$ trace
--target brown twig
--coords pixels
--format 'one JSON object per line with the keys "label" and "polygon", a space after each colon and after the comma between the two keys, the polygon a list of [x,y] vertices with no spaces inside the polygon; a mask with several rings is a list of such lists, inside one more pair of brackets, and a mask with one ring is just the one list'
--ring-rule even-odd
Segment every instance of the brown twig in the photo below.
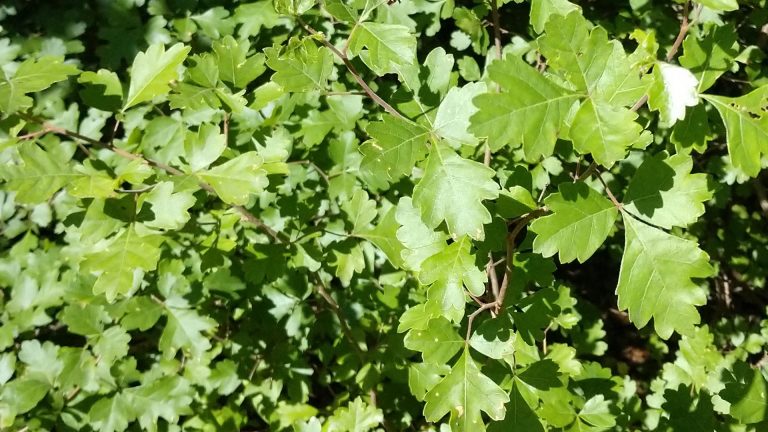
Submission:
{"label": "brown twig", "polygon": [[546,213],[548,210],[544,208],[540,208],[531,212],[524,216],[518,219],[513,228],[507,237],[507,245],[504,276],[500,285],[499,297],[496,303],[497,304],[496,313],[500,313],[503,309],[507,290],[509,285],[514,267],[513,259],[514,259],[515,246],[517,237],[524,227],[526,227],[530,221]]}
{"label": "brown twig", "polygon": [[616,198],[602,177],[600,172],[596,170],[596,175],[598,179],[603,186],[606,192],[606,193],[613,204],[618,210],[622,210],[623,209],[623,205]]}
{"label": "brown twig", "polygon": [[385,101],[377,94],[369,86],[362,78],[359,73],[349,59],[347,55],[339,50],[324,37],[324,35],[318,32],[301,19],[302,18],[297,17],[298,21],[307,32],[316,37],[319,41],[336,55],[345,65],[347,69],[354,78],[355,80],[370,98],[384,109],[387,113],[399,118],[404,119],[406,118]]}
{"label": "brown twig", "polygon": [[324,299],[338,319],[343,333],[352,347],[361,362],[364,363],[364,355],[352,333],[350,328],[342,313],[338,304],[328,292],[319,276],[315,273],[312,274],[315,280],[315,287],[319,295]]}
{"label": "brown twig", "polygon": [[493,25],[494,33],[494,43],[496,51],[497,59],[502,59],[501,29],[499,23],[500,19],[499,12],[497,2],[497,0],[490,0],[491,8],[491,13]]}
{"label": "brown twig", "polygon": [[474,319],[481,313],[486,310],[488,310],[497,307],[497,302],[493,302],[487,303],[481,306],[471,314],[469,315],[468,319],[467,330],[465,339],[465,343],[468,342],[471,335],[472,327]]}

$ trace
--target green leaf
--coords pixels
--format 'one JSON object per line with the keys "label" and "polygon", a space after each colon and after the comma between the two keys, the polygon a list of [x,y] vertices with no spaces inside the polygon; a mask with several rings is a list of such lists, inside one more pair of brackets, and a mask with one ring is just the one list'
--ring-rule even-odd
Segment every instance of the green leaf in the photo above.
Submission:
{"label": "green leaf", "polygon": [[426,329],[422,330],[416,329],[411,330],[404,338],[404,343],[405,347],[412,350],[421,352],[425,363],[444,364],[448,362],[457,352],[461,350],[465,343],[464,339],[458,334],[452,323],[444,318],[440,317],[430,321]]}
{"label": "green leaf", "polygon": [[131,70],[131,79],[127,97],[122,110],[124,111],[131,107],[143,102],[150,101],[156,97],[166,95],[170,90],[169,84],[178,79],[178,70],[191,48],[178,42],[166,51],[162,44],[151,45],[145,52],[140,52],[134,60]]}
{"label": "green leaf", "polygon": [[530,432],[544,432],[544,429],[539,418],[522,395],[519,389],[519,384],[515,380],[510,395],[510,401],[507,405],[506,415],[502,421],[491,425],[489,429],[492,432],[523,431]]}
{"label": "green leaf", "polygon": [[594,28],[577,10],[565,16],[553,14],[547,22],[545,34],[538,41],[541,52],[546,58],[549,66],[563,73],[566,79],[574,85],[577,91],[595,101],[606,102],[616,107],[633,104],[646,92],[646,86],[641,79],[642,65],[636,65],[630,62],[619,40],[609,40],[606,30],[599,26]]}
{"label": "green leaf", "polygon": [[544,202],[552,214],[535,220],[531,226],[531,230],[537,234],[533,244],[534,251],[548,257],[558,253],[560,262],[565,263],[570,262],[577,258],[580,263],[585,262],[603,243],[610,233],[618,216],[618,210],[611,202],[599,193],[582,182],[575,183],[563,183],[559,185],[559,192],[548,196]]}
{"label": "green leaf", "polygon": [[635,120],[638,116],[634,111],[602,102],[587,100],[581,106],[574,118],[570,131],[570,137],[576,150],[582,154],[591,154],[596,162],[605,167],[610,167],[615,163],[625,158],[628,148],[633,147],[643,147],[651,142],[651,137]]}
{"label": "green leaf", "polygon": [[281,86],[287,92],[301,92],[325,88],[327,80],[333,69],[333,61],[332,54],[326,47],[318,47],[310,38],[302,40],[292,39],[284,50],[282,46],[265,49],[265,53],[267,58],[266,63],[268,67],[275,71],[271,80]]}
{"label": "green leaf", "polygon": [[174,193],[174,184],[171,182],[161,182],[152,189],[146,196],[146,201],[152,205],[152,210],[155,216],[153,221],[145,222],[145,225],[151,227],[172,230],[181,228],[189,221],[190,217],[188,210],[195,204],[196,200],[190,191],[181,191]]}
{"label": "green leaf", "polygon": [[24,377],[25,378],[16,379],[4,384],[0,390],[0,400],[11,406],[16,414],[23,414],[35,408],[46,396],[50,387],[48,383],[34,378]]}
{"label": "green leaf", "polygon": [[526,160],[537,161],[542,157],[549,157],[553,152],[555,143],[569,111],[580,96],[561,87],[518,58],[508,55],[503,62],[494,62],[489,67],[489,77],[500,84],[505,92],[482,94],[474,99],[474,103],[478,108],[478,112],[471,117],[470,131],[479,137],[487,137],[492,149],[499,149],[508,144],[516,147],[522,145]]}
{"label": "green leaf", "polygon": [[440,232],[436,232],[425,225],[421,218],[419,210],[414,207],[410,197],[402,197],[398,203],[396,214],[396,222],[401,225],[397,231],[397,239],[407,248],[401,252],[401,256],[407,268],[414,271],[418,271],[423,261],[433,255],[445,248],[448,236]]}
{"label": "green leaf", "polygon": [[404,246],[397,238],[397,230],[401,228],[396,219],[397,207],[392,207],[378,222],[373,229],[358,232],[357,235],[366,239],[374,244],[385,254],[394,267],[400,268],[404,268],[405,264],[403,257],[406,250]]}
{"label": "green leaf", "polygon": [[444,376],[450,372],[451,366],[444,364],[412,363],[409,367],[408,372],[408,381],[411,392],[419,401],[423,401],[426,394],[440,382]]}
{"label": "green leaf", "polygon": [[737,41],[738,31],[731,25],[713,27],[702,39],[692,36],[686,37],[683,42],[683,55],[679,57],[680,64],[691,71],[699,80],[697,91],[700,93],[710,88],[721,75],[729,71],[733,65],[736,57],[739,53],[739,45]]}
{"label": "green leaf", "polygon": [[605,400],[604,395],[596,395],[589,399],[584,405],[578,414],[578,417],[587,423],[595,427],[608,429],[616,426],[616,419],[610,411],[610,402]]}
{"label": "green leaf", "polygon": [[206,351],[212,347],[209,338],[202,333],[210,332],[217,327],[216,321],[206,316],[201,316],[194,310],[186,308],[184,304],[177,306],[174,304],[166,304],[166,310],[167,322],[159,341],[158,346],[166,358],[171,358],[175,356],[176,352],[180,349],[190,353],[195,358],[200,356]]}
{"label": "green leaf", "polygon": [[18,148],[20,160],[18,164],[3,164],[0,168],[0,177],[6,182],[5,189],[16,192],[16,200],[20,203],[26,203],[33,204],[47,201],[60,189],[76,179],[79,175],[75,172],[70,164],[74,149],[61,146],[55,146],[45,150],[33,142],[22,143]]}
{"label": "green leaf", "polygon": [[434,132],[441,137],[452,147],[457,149],[463,145],[476,146],[479,142],[478,138],[469,132],[470,119],[479,109],[472,104],[474,97],[487,92],[485,83],[479,83],[470,83],[462,87],[454,87],[450,89],[438,108],[433,125]]}
{"label": "green leaf", "polygon": [[475,296],[481,296],[485,290],[486,273],[478,269],[475,263],[475,256],[471,254],[471,242],[469,238],[464,236],[434,255],[426,259],[422,264],[422,269],[419,275],[420,282],[425,285],[431,285],[428,293],[429,301],[437,305],[445,317],[454,322],[459,321],[463,315],[465,306],[465,298],[464,287]]}
{"label": "green leaf", "polygon": [[328,421],[328,432],[366,432],[371,430],[380,425],[384,420],[382,409],[364,403],[360,397],[358,397],[346,407],[337,409]]}
{"label": "green leaf", "polygon": [[227,137],[222,134],[217,126],[210,124],[203,124],[198,129],[197,133],[187,132],[186,138],[184,143],[185,149],[184,156],[193,172],[197,172],[207,167],[219,158],[226,148],[227,144]]}
{"label": "green leaf", "polygon": [[687,111],[684,119],[675,123],[672,133],[670,137],[670,141],[675,144],[675,148],[678,153],[690,154],[693,150],[702,154],[706,149],[707,143],[712,137],[707,110],[705,105],[701,104]]}
{"label": "green leaf", "polygon": [[733,11],[738,9],[739,7],[737,0],[695,0],[699,3],[705,6],[714,10],[725,11]]}
{"label": "green leaf", "polygon": [[291,15],[302,15],[314,6],[316,2],[315,0],[273,0],[273,3],[275,11],[280,14]]}
{"label": "green leaf", "polygon": [[242,154],[222,164],[208,170],[200,171],[196,175],[211,186],[223,201],[229,204],[240,205],[246,205],[251,195],[263,191],[268,185],[267,172],[261,168],[263,160],[256,152],[252,151]]}
{"label": "green leaf", "polygon": [[709,256],[697,247],[696,243],[672,235],[638,221],[625,213],[624,217],[625,233],[625,245],[617,287],[618,305],[621,310],[628,310],[630,320],[641,329],[653,318],[655,330],[662,338],[667,339],[675,332],[682,334],[690,334],[701,319],[695,307],[704,305],[707,299],[705,290],[691,279],[711,277],[715,271],[709,263]]}
{"label": "green leaf", "polygon": [[262,74],[265,70],[265,55],[258,53],[249,57],[247,55],[250,49],[250,43],[246,40],[237,41],[231,36],[225,36],[225,37],[213,43],[212,48],[216,56],[217,63],[220,79],[225,82],[234,85],[235,88],[244,88],[251,82]]}
{"label": "green leaf", "polygon": [[725,387],[720,393],[721,397],[730,403],[730,415],[742,423],[751,424],[761,422],[768,419],[768,381],[759,369],[755,369],[742,362],[738,362],[734,366],[732,372],[726,372],[724,381]]}
{"label": "green leaf", "polygon": [[131,406],[126,397],[119,393],[107,398],[102,398],[92,405],[88,413],[91,425],[97,430],[104,432],[118,432],[126,430],[130,422],[134,417]]}
{"label": "green leaf", "polygon": [[107,111],[118,111],[122,105],[123,90],[122,85],[117,74],[111,71],[104,69],[100,69],[96,72],[83,72],[78,79],[79,83],[84,84],[84,88],[80,91],[80,95],[85,103],[89,106]]}
{"label": "green leaf", "polygon": [[[478,240],[485,238],[483,225],[491,221],[491,215],[482,202],[491,199],[497,199],[499,192],[499,186],[493,179],[494,171],[480,163],[463,158],[445,146],[433,145],[424,170],[424,176],[414,188],[413,203],[420,211],[424,221],[429,228],[435,228],[444,221],[453,239],[466,235]],[[456,202],[461,202],[462,206],[456,206]]]}
{"label": "green leaf", "polygon": [[624,198],[626,210],[643,217],[654,224],[668,229],[674,226],[685,227],[693,223],[705,212],[704,203],[712,198],[713,194],[708,188],[707,175],[702,173],[692,174],[693,161],[690,156],[679,154],[667,158],[663,153],[646,159],[636,172],[630,183]]}
{"label": "green leaf", "polygon": [[713,105],[719,113],[725,125],[728,149],[732,165],[750,177],[756,177],[762,166],[761,158],[768,152],[768,114],[766,110],[768,106],[768,85],[765,85],[744,96],[734,98],[704,94],[700,95]]}
{"label": "green leaf", "polygon": [[120,295],[126,295],[138,287],[142,280],[144,272],[154,270],[160,257],[160,245],[163,241],[162,237],[154,235],[139,236],[133,227],[125,230],[111,241],[105,249],[87,255],[81,266],[81,271],[98,274],[93,290],[94,294],[105,294],[108,301],[112,302]]}
{"label": "green leaf", "polygon": [[397,73],[399,67],[414,64],[416,60],[416,36],[406,27],[401,25],[370,22],[356,24],[349,38],[349,52],[352,57],[359,56],[366,65],[379,76],[389,73]]}
{"label": "green leaf", "polygon": [[362,189],[358,189],[350,199],[342,204],[342,208],[347,215],[349,220],[352,224],[353,229],[352,232],[357,233],[362,231],[369,226],[377,214],[375,201],[369,199],[368,193]]}
{"label": "green leaf", "polygon": [[174,423],[179,416],[191,414],[192,397],[194,393],[190,385],[184,378],[176,376],[165,376],[154,381],[142,383],[141,385],[125,389],[123,394],[129,402],[143,429],[156,432],[159,418],[163,418],[170,423]]}
{"label": "green leaf", "polygon": [[567,15],[571,12],[580,10],[578,6],[566,0],[532,0],[530,16],[531,25],[537,33],[541,33],[544,29],[546,23],[549,19],[551,15]]}
{"label": "green leaf", "polygon": [[425,395],[424,417],[429,421],[437,421],[447,414],[451,414],[451,429],[456,432],[485,431],[485,424],[480,412],[485,412],[492,420],[502,420],[505,415],[505,405],[509,400],[508,395],[493,381],[481,372],[479,368],[470,355],[467,347],[449,374],[445,378]]}
{"label": "green leaf", "polygon": [[388,183],[395,182],[404,176],[409,175],[416,164],[423,159],[427,151],[427,142],[429,138],[429,131],[421,126],[404,119],[397,118],[386,114],[381,122],[371,122],[365,130],[372,140],[367,141],[360,146],[360,151],[363,155],[360,167],[361,172],[371,184],[384,186]]}
{"label": "green leaf", "polygon": [[13,76],[9,76],[6,71],[0,69],[0,113],[11,114],[32,107],[34,101],[26,94],[45,90],[55,83],[65,80],[70,76],[80,72],[75,66],[63,63],[64,58],[47,56],[37,59],[29,59],[21,63]]}

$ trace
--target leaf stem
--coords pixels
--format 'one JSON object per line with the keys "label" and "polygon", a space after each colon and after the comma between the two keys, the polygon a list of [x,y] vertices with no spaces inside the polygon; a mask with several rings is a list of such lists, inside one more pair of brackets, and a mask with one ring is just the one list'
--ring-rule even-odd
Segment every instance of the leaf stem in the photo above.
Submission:
{"label": "leaf stem", "polygon": [[345,65],[348,70],[355,80],[370,98],[379,105],[387,112],[392,115],[401,119],[406,119],[406,118],[374,92],[366,82],[361,77],[354,65],[352,64],[347,55],[339,50],[325,38],[323,34],[319,33],[300,18],[296,17],[298,21],[307,32],[318,38],[319,41],[336,55]]}

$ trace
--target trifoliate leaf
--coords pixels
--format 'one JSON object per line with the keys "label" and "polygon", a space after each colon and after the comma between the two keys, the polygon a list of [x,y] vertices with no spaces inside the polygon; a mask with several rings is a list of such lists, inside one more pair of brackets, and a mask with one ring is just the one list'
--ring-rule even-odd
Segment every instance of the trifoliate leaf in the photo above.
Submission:
{"label": "trifoliate leaf", "polygon": [[546,32],[539,40],[539,46],[542,53],[547,59],[548,65],[564,74],[566,79],[572,83],[576,89],[595,101],[607,102],[616,107],[633,104],[646,92],[646,85],[640,78],[640,65],[635,65],[630,62],[619,40],[609,40],[606,30],[601,27],[594,27],[577,11],[564,15],[552,15],[545,25]]}
{"label": "trifoliate leaf", "polygon": [[0,70],[0,112],[8,115],[24,109],[29,108],[33,105],[33,100],[27,94],[44,90],[57,82],[65,80],[70,76],[80,72],[75,66],[63,63],[64,58],[46,56],[36,60],[31,58],[21,63],[13,76],[9,76],[7,72]]}
{"label": "trifoliate leaf", "polygon": [[425,363],[444,364],[448,362],[464,346],[465,342],[463,338],[459,335],[452,323],[444,318],[440,317],[430,321],[426,329],[422,330],[418,329],[411,330],[404,338],[404,343],[405,347],[412,350],[421,352]]}
{"label": "trifoliate leaf", "polygon": [[616,162],[625,158],[627,151],[630,147],[643,147],[651,141],[650,134],[643,132],[643,128],[635,121],[638,115],[627,108],[619,107],[603,102],[596,102],[592,100],[588,100],[583,103],[573,119],[573,123],[570,129],[570,137],[576,150],[583,154],[591,154],[596,162],[605,167],[610,167]]}
{"label": "trifoliate leaf", "polygon": [[195,310],[169,305],[166,308],[167,323],[159,340],[158,346],[166,358],[173,358],[179,349],[191,353],[192,357],[198,357],[208,350],[211,346],[209,338],[203,334],[212,330],[217,326],[216,322],[212,319],[206,316],[199,315]]}
{"label": "trifoliate leaf", "polygon": [[5,164],[0,167],[0,177],[5,181],[7,190],[16,192],[16,202],[33,204],[46,201],[60,189],[79,177],[70,164],[74,149],[63,146],[53,146],[45,150],[33,142],[27,142],[17,147],[20,158],[19,164]]}
{"label": "trifoliate leaf", "polygon": [[711,199],[713,195],[708,187],[706,174],[690,174],[694,163],[690,156],[679,154],[667,158],[662,154],[646,159],[636,172],[630,183],[624,198],[626,209],[634,214],[639,215],[654,224],[668,229],[674,226],[685,227],[695,222],[705,211],[703,203]]}
{"label": "trifoliate leaf", "polygon": [[482,295],[485,290],[485,283],[487,279],[487,274],[476,267],[475,256],[471,254],[471,241],[468,237],[464,236],[434,255],[425,260],[422,264],[422,269],[419,275],[420,282],[425,285],[431,285],[428,293],[429,301],[438,305],[444,316],[452,321],[459,321],[464,314],[465,300],[464,286],[470,292],[477,296]]}
{"label": "trifoliate leaf", "polygon": [[425,399],[424,416],[429,421],[436,422],[450,412],[451,416],[450,424],[454,432],[485,432],[485,424],[480,412],[485,412],[492,420],[502,420],[505,415],[505,405],[509,400],[508,395],[493,381],[482,373],[480,369],[469,354],[469,349],[465,348],[463,354],[453,367],[450,373],[444,377],[442,381],[426,394]]}
{"label": "trifoliate leaf", "polygon": [[433,125],[434,132],[441,137],[452,147],[457,149],[463,145],[474,146],[478,144],[479,140],[471,133],[468,130],[470,126],[470,118],[479,110],[472,103],[473,99],[478,95],[486,92],[486,84],[481,82],[479,83],[470,83],[460,88],[454,87],[450,89],[438,108]]}
{"label": "trifoliate leaf", "polygon": [[552,14],[565,15],[573,11],[579,10],[578,6],[566,0],[532,0],[530,16],[531,25],[537,33],[541,33],[544,29],[546,23]]}
{"label": "trifoliate leaf", "polygon": [[697,0],[697,2],[705,6],[714,10],[725,11],[730,11],[737,10],[739,7],[737,0]]}
{"label": "trifoliate leaf", "polygon": [[696,106],[699,102],[697,89],[699,85],[698,80],[688,69],[667,63],[659,62],[653,71],[654,83],[649,92],[649,107],[661,113],[661,124],[668,127],[685,118],[686,108]]}
{"label": "trifoliate leaf", "polygon": [[415,271],[419,270],[423,261],[427,258],[437,253],[445,248],[448,236],[440,232],[436,232],[425,225],[421,218],[419,210],[414,207],[410,197],[402,197],[398,203],[396,214],[396,220],[400,227],[397,232],[397,239],[407,248],[401,252],[401,256],[408,269]]}
{"label": "trifoliate leaf", "polygon": [[156,97],[166,95],[170,90],[169,84],[178,78],[178,70],[191,48],[178,42],[166,51],[162,44],[151,45],[145,52],[140,52],[135,58],[131,70],[131,80],[123,111],[142,102],[150,101]]}
{"label": "trifoliate leaf", "polygon": [[379,76],[389,73],[396,73],[399,66],[415,64],[416,36],[406,27],[401,25],[370,22],[364,22],[355,26],[349,38],[349,53],[353,56],[359,56],[366,65]]}
{"label": "trifoliate leaf", "polygon": [[332,53],[326,48],[315,44],[310,38],[302,40],[292,39],[287,46],[269,48],[264,50],[267,58],[266,63],[268,67],[275,71],[271,80],[281,86],[287,92],[301,92],[325,88],[326,82],[333,69],[333,62]]}
{"label": "trifoliate leaf", "polygon": [[679,59],[680,64],[691,71],[699,80],[697,91],[701,93],[711,87],[720,76],[730,70],[739,52],[739,45],[737,41],[738,32],[732,25],[713,27],[701,40],[692,35],[684,39],[683,46],[683,54]]}
{"label": "trifoliate leaf", "polygon": [[750,177],[755,177],[761,169],[761,160],[764,154],[768,153],[768,112],[768,85],[757,89],[746,95],[735,98],[703,94],[701,96],[713,105],[719,113],[725,125],[728,148],[732,164]]}
{"label": "trifoliate leaf", "polygon": [[367,432],[379,425],[384,421],[383,413],[381,409],[375,407],[365,403],[358,397],[346,407],[337,409],[328,421],[328,432]]}
{"label": "trifoliate leaf", "polygon": [[144,272],[154,270],[160,257],[160,244],[164,241],[161,236],[151,235],[140,237],[132,226],[120,234],[103,250],[87,255],[81,266],[81,271],[99,274],[93,289],[94,294],[104,294],[109,302],[114,301],[118,296],[127,294],[141,283]]}
{"label": "trifoliate leaf", "polygon": [[262,74],[265,70],[264,62],[265,58],[263,54],[259,53],[249,57],[247,55],[250,48],[250,44],[247,39],[243,40],[237,41],[231,36],[225,36],[224,38],[213,42],[212,47],[216,57],[216,63],[218,67],[219,78],[226,83],[234,85],[235,88],[244,88],[252,81]]}
{"label": "trifoliate leaf", "polygon": [[362,144],[359,151],[364,155],[360,167],[365,178],[375,185],[384,185],[397,181],[402,177],[410,174],[416,163],[423,159],[427,151],[427,141],[429,137],[429,130],[409,121],[386,115],[381,122],[371,122],[365,130],[372,139]]}
{"label": "trifoliate leaf", "polygon": [[571,107],[580,97],[561,87],[518,58],[510,55],[502,62],[494,62],[489,67],[489,77],[500,85],[505,92],[482,94],[473,100],[479,111],[471,117],[470,131],[477,137],[487,137],[492,149],[499,149],[508,144],[515,146],[522,145],[526,160],[537,161],[552,154],[556,140]]}
{"label": "trifoliate leaf", "polygon": [[421,212],[422,218],[429,228],[435,228],[444,221],[452,238],[458,238],[466,234],[477,240],[484,239],[483,225],[491,221],[491,215],[482,202],[486,200],[497,199],[500,187],[493,179],[494,171],[480,163],[463,158],[448,148],[439,144],[433,146],[424,169],[424,176],[414,188],[413,203]]}
{"label": "trifoliate leaf", "polygon": [[267,174],[265,170],[261,168],[264,160],[255,152],[251,151],[242,154],[222,164],[208,170],[200,171],[196,175],[211,186],[223,201],[229,204],[242,205],[247,203],[251,195],[263,191],[268,184]]}
{"label": "trifoliate leaf", "polygon": [[537,234],[533,244],[534,251],[548,257],[558,253],[560,262],[565,263],[578,259],[581,263],[585,262],[603,243],[608,236],[618,216],[618,210],[611,202],[599,193],[582,182],[560,184],[558,193],[552,194],[545,199],[544,203],[553,213],[535,220],[531,226],[531,230]]}
{"label": "trifoliate leaf", "polygon": [[155,216],[153,221],[145,222],[145,226],[170,230],[182,228],[190,218],[188,211],[190,207],[194,205],[196,201],[191,192],[187,191],[181,191],[174,193],[174,184],[171,182],[161,182],[154,187],[146,196],[146,201],[152,205],[152,210]]}
{"label": "trifoliate leaf", "polygon": [[695,306],[705,305],[707,299],[705,290],[694,282],[692,278],[706,278],[714,275],[714,270],[709,263],[709,256],[697,247],[696,243],[672,235],[638,221],[624,213],[625,236],[626,240],[617,289],[619,309],[628,311],[630,320],[641,329],[653,318],[655,330],[661,338],[668,339],[674,331],[683,334],[690,334],[701,319]]}

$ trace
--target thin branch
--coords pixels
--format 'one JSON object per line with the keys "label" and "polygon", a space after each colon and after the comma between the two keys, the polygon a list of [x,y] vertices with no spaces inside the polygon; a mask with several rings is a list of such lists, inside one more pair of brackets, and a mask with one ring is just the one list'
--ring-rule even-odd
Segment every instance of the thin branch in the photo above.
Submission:
{"label": "thin branch", "polygon": [[[42,124],[43,128],[49,132],[75,139],[93,146],[109,150],[122,157],[127,159],[140,161],[152,167],[162,170],[171,175],[178,176],[186,176],[187,174],[173,167],[163,163],[146,158],[141,155],[135,154],[115,146],[111,143],[105,143],[64,128],[62,128],[32,116],[22,114],[21,117],[28,121]],[[278,233],[266,225],[254,215],[242,206],[236,205],[230,207],[240,213],[243,218],[263,231],[275,241],[279,243],[287,243],[280,238]],[[210,185],[202,181],[198,181],[198,185],[206,191],[214,195],[218,196]]]}
{"label": "thin branch", "polygon": [[530,221],[544,214],[548,211],[546,208],[540,208],[529,213],[519,219],[512,230],[507,237],[507,246],[505,266],[505,273],[501,283],[496,309],[497,314],[503,310],[504,302],[514,266],[513,260],[514,256],[516,241],[517,237],[524,227],[526,227]]}
{"label": "thin branch", "polygon": [[318,32],[301,19],[297,17],[298,21],[307,32],[316,37],[319,41],[336,55],[345,65],[348,70],[355,80],[370,98],[390,114],[401,119],[406,119],[406,118],[374,92],[362,78],[359,73],[349,59],[346,54],[340,51],[324,37],[324,35]]}
{"label": "thin branch", "polygon": [[499,284],[498,279],[495,268],[492,254],[489,252],[488,256],[490,260],[486,266],[486,272],[489,278],[493,295],[496,302],[498,302],[499,296]]}
{"label": "thin branch", "polygon": [[468,319],[467,330],[465,339],[465,343],[468,343],[469,339],[471,335],[472,327],[474,319],[481,313],[485,311],[496,307],[498,303],[494,302],[484,304],[481,306],[471,314],[469,315]]}
{"label": "thin branch", "polygon": [[338,319],[339,320],[342,331],[358,357],[363,364],[364,362],[364,355],[352,333],[350,328],[345,318],[344,317],[338,304],[328,292],[319,276],[313,272],[313,276],[316,282],[315,287],[319,295],[324,299]]}
{"label": "thin branch", "polygon": [[307,165],[315,170],[324,180],[329,185],[330,179],[327,173],[314,163],[308,160],[299,160],[295,161],[290,161],[286,164],[303,164]]}
{"label": "thin branch", "polygon": [[494,32],[494,41],[496,52],[497,59],[501,60],[502,55],[501,33],[499,14],[497,0],[490,0],[491,8],[492,19]]}
{"label": "thin branch", "polygon": [[620,203],[616,198],[602,177],[599,171],[598,172],[597,170],[596,175],[598,179],[603,186],[606,192],[606,193],[613,204],[618,210],[622,210],[624,205]]}

